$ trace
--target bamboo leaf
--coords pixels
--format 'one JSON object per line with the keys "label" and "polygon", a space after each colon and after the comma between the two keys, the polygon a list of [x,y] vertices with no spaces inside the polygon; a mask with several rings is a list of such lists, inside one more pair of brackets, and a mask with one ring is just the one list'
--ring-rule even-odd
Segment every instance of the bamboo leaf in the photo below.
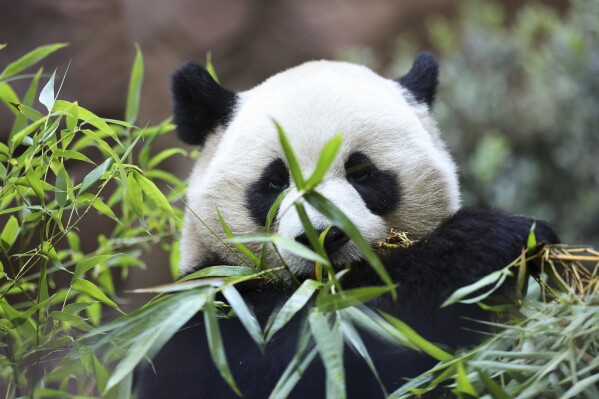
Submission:
{"label": "bamboo leaf", "polygon": [[64,113],[66,117],[66,121],[67,129],[74,132],[76,130],[79,117],[78,112],[78,105],[77,101],[74,101],[64,112]]}
{"label": "bamboo leaf", "polygon": [[3,229],[0,238],[0,244],[2,248],[5,252],[8,252],[15,242],[20,230],[19,223],[16,217],[11,215],[9,219]]}
{"label": "bamboo leaf", "polygon": [[195,279],[209,277],[227,277],[248,276],[254,274],[255,272],[252,268],[245,266],[210,266],[212,267],[207,267],[187,275],[179,280],[180,282]]}
{"label": "bamboo leaf", "polygon": [[288,398],[293,389],[318,353],[318,349],[314,348],[302,359],[302,353],[296,353],[294,357],[286,368],[269,397],[269,399],[284,399]]}
{"label": "bamboo leaf", "polygon": [[[34,76],[21,103],[28,106],[33,106],[34,101],[37,94],[37,89],[40,78],[44,68],[40,68]],[[27,123],[27,118],[21,114],[17,114],[17,115],[11,129],[10,136],[11,137],[16,133],[26,127]],[[13,102],[19,102],[18,100]]]}
{"label": "bamboo leaf", "polygon": [[280,310],[277,311],[275,316],[271,316],[267,330],[266,342],[270,341],[274,334],[286,325],[293,316],[304,307],[318,288],[322,287],[323,284],[314,280],[305,280],[299,288],[297,288],[290,298],[285,303]]}
{"label": "bamboo leaf", "polygon": [[141,336],[130,337],[136,341],[115,368],[105,387],[105,392],[115,386],[126,377],[130,375],[134,369],[145,356],[152,357],[169,341],[171,337],[193,317],[202,307],[206,302],[206,295],[202,295],[195,291],[189,291],[182,294],[174,295],[170,296],[168,302],[162,307],[156,310],[155,317],[151,320],[153,324],[145,327]]}
{"label": "bamboo leaf", "polygon": [[188,154],[184,149],[180,148],[170,148],[162,151],[150,159],[148,164],[148,168],[152,169],[154,168],[163,161],[177,154],[186,155]]}
{"label": "bamboo leaf", "polygon": [[131,208],[137,217],[143,222],[144,218],[144,204],[142,190],[137,182],[135,176],[136,172],[130,172],[127,176],[127,184],[125,194],[125,201]]}
{"label": "bamboo leaf", "polygon": [[146,196],[148,198],[162,211],[167,215],[172,216],[174,215],[173,209],[168,201],[164,195],[153,182],[144,176],[138,173],[135,173],[135,178],[137,182]]}
{"label": "bamboo leaf", "polygon": [[296,185],[299,191],[305,189],[305,182],[300,168],[299,163],[288,140],[287,136],[282,128],[277,121],[273,120],[279,136],[280,143],[284,152],[292,178]]}
{"label": "bamboo leaf", "polygon": [[348,321],[341,319],[341,326],[340,324],[341,331],[345,339],[358,354],[364,359],[378,383],[385,398],[388,395],[385,387],[377,371],[374,363],[364,343],[355,327]]}
{"label": "bamboo leaf", "polygon": [[414,330],[402,321],[387,313],[380,311],[381,315],[404,336],[407,337],[409,341],[428,354],[432,357],[440,361],[449,361],[454,358],[452,355],[444,351],[421,336]]}
{"label": "bamboo leaf", "polygon": [[55,70],[46,84],[42,89],[40,93],[39,100],[46,108],[48,112],[52,111],[55,101],[54,82],[55,80],[56,70]]}
{"label": "bamboo leaf", "polygon": [[301,244],[296,241],[280,235],[279,234],[265,235],[255,234],[257,235],[237,236],[227,239],[226,241],[234,244],[237,243],[262,242],[271,242],[280,248],[308,260],[310,260],[325,264],[330,265],[329,261],[307,247]]}
{"label": "bamboo leaf", "polygon": [[209,51],[206,55],[206,59],[205,66],[206,64],[206,69],[215,82],[220,83],[219,79],[214,68],[212,61],[212,55]]}
{"label": "bamboo leaf", "polygon": [[476,398],[480,397],[479,396],[475,388],[469,380],[462,361],[457,362],[456,388],[455,391],[467,394]]}
{"label": "bamboo leaf", "polygon": [[136,53],[130,77],[125,115],[125,119],[128,123],[133,124],[136,122],[138,116],[141,91],[144,73],[144,62],[142,53],[138,44],[135,43]]}
{"label": "bamboo leaf", "polygon": [[56,44],[41,46],[29,52],[7,66],[0,75],[0,80],[4,80],[15,75],[33,65],[59,49],[65,47],[67,43],[60,43]]}
{"label": "bamboo leaf", "polygon": [[68,192],[70,184],[70,178],[63,164],[60,164],[58,172],[56,178],[56,187],[57,191],[55,193],[55,199],[58,205],[62,208],[67,204],[67,200]]}
{"label": "bamboo leaf", "polygon": [[[508,267],[496,271],[480,279],[474,283],[456,290],[448,299],[444,301],[441,307],[445,307],[457,302],[468,303],[474,303],[486,298],[498,289],[506,278],[512,274]],[[473,293],[492,284],[496,284],[493,288],[483,294],[480,295],[475,298],[466,300],[464,298]]]}
{"label": "bamboo leaf", "polygon": [[44,187],[43,182],[33,168],[27,170],[25,175],[26,179],[30,186],[42,203],[44,203]]}
{"label": "bamboo leaf", "polygon": [[599,381],[599,374],[595,374],[590,376],[576,382],[573,386],[569,388],[561,399],[568,399],[574,397],[576,397],[581,394],[587,389],[595,386]]}
{"label": "bamboo leaf", "polygon": [[390,292],[395,286],[385,286],[381,287],[364,287],[347,290],[343,290],[337,293],[333,294],[322,295],[317,298],[316,305],[320,312],[325,313],[330,312],[365,303],[383,294]]}
{"label": "bamboo leaf", "polygon": [[326,143],[320,155],[314,171],[306,182],[306,189],[311,189],[321,182],[327,172],[328,171],[338,152],[342,143],[342,135],[338,134],[332,139]]}
{"label": "bamboo leaf", "polygon": [[227,284],[222,291],[222,293],[226,299],[228,304],[232,307],[236,315],[239,319],[246,330],[260,349],[262,352],[264,349],[265,342],[263,333],[254,312],[249,308],[237,290],[232,284]]}
{"label": "bamboo leaf", "polygon": [[496,382],[485,373],[480,371],[478,373],[479,377],[483,382],[488,391],[491,395],[493,399],[511,399],[511,396]]}
{"label": "bamboo leaf", "polygon": [[[233,242],[236,248],[250,260],[254,265],[259,266],[260,264],[260,259],[245,246],[241,243],[237,242]],[[223,230],[229,239],[233,238],[235,237],[223,218],[219,210],[217,208],[217,214]]]}
{"label": "bamboo leaf", "polygon": [[204,317],[206,328],[206,333],[208,340],[209,349],[212,359],[220,374],[234,392],[241,397],[242,395],[235,382],[227,360],[221,335],[218,326],[213,300],[211,297],[206,303],[204,307]]}
{"label": "bamboo leaf", "polygon": [[324,365],[327,377],[327,383],[330,383],[335,398],[346,398],[345,381],[345,374],[343,364],[343,345],[337,344],[340,338],[335,330],[330,328],[326,316],[314,309],[309,316],[309,323],[319,354]]}
{"label": "bamboo leaf", "polygon": [[78,279],[72,283],[72,288],[91,297],[96,299],[105,304],[113,308],[119,309],[118,305],[109,298],[93,283],[87,280],[83,279]]}
{"label": "bamboo leaf", "polygon": [[76,280],[84,273],[98,265],[107,262],[108,260],[120,255],[120,253],[118,254],[102,255],[98,255],[90,257],[78,263],[75,268],[75,271],[72,278],[72,283]]}
{"label": "bamboo leaf", "polygon": [[107,158],[104,162],[95,168],[87,174],[83,180],[79,189],[78,195],[85,193],[91,186],[99,180],[110,167],[115,160],[112,158]]}
{"label": "bamboo leaf", "polygon": [[69,160],[77,160],[93,164],[95,163],[89,158],[83,154],[79,152],[70,150],[57,149],[55,150],[54,151],[54,155],[60,157],[65,158]]}
{"label": "bamboo leaf", "polygon": [[[394,284],[385,268],[366,240],[362,236],[356,226],[330,201],[316,192],[309,192],[304,197],[307,202],[315,208],[319,212],[332,221],[332,223],[343,231],[352,241],[357,247],[382,280],[389,286],[393,286]],[[396,291],[392,289],[391,293],[394,299],[396,298]]]}

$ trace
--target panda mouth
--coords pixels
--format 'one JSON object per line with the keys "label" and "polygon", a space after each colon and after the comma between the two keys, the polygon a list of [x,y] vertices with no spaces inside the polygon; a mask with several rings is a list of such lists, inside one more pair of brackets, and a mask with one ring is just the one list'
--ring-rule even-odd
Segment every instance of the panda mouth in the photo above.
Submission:
{"label": "panda mouth", "polygon": [[[331,253],[327,252],[328,258],[332,265],[335,271],[339,271],[363,260],[359,250],[350,242],[347,242],[339,246]],[[322,268],[322,265],[312,260],[306,259],[294,254],[286,253],[282,254],[290,270],[296,277],[305,278],[312,278],[319,273],[319,268]]]}

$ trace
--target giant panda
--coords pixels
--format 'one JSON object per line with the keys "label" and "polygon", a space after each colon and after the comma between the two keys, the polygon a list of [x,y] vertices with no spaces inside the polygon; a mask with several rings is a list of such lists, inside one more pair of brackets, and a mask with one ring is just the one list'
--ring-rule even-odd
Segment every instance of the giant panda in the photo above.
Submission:
{"label": "giant panda", "polygon": [[[440,309],[440,304],[457,289],[508,264],[520,254],[534,220],[490,209],[460,208],[460,194],[456,166],[447,149],[431,113],[438,82],[438,64],[429,52],[418,53],[408,74],[391,81],[363,66],[333,61],[308,62],[275,75],[250,90],[236,93],[219,85],[201,64],[188,63],[173,74],[174,121],[181,141],[202,147],[201,155],[190,176],[186,203],[188,208],[181,237],[180,269],[183,275],[211,265],[239,265],[239,259],[219,240],[225,236],[218,218],[217,209],[236,236],[263,232],[267,213],[279,193],[290,187],[271,230],[288,238],[306,243],[305,233],[295,208],[289,205],[298,195],[290,177],[273,119],[283,126],[305,177],[310,175],[325,143],[341,131],[343,139],[339,153],[317,190],[347,215],[370,244],[385,240],[391,228],[408,233],[416,244],[384,254],[381,259],[397,286],[397,300],[386,294],[366,304],[373,309],[385,311],[403,320],[428,340],[456,349],[482,340],[481,326],[470,319],[487,320],[490,316],[475,305],[455,305]],[[168,342],[153,360],[153,366],[142,369],[138,376],[138,398],[222,398],[237,397],[220,376],[209,355],[202,318],[198,316]],[[262,354],[235,317],[221,319],[219,323],[231,370],[245,398],[267,398],[295,352],[302,316],[297,314],[287,327],[278,332]],[[436,361],[425,354],[392,345],[365,333],[364,339],[388,393],[435,365]],[[364,262],[355,246],[339,228],[331,226],[324,245],[336,268],[351,266],[340,282],[344,288],[381,285],[380,277]],[[295,288],[286,271],[280,273],[281,285],[251,284],[239,288],[263,325],[273,310],[288,298]],[[346,347],[344,361],[348,396],[354,398],[383,397],[383,392],[363,359]],[[325,372],[318,356],[303,373],[290,397],[318,399],[326,396]],[[281,249],[280,254],[299,280],[313,277],[314,264]],[[535,230],[538,243],[557,243],[557,236],[547,224],[537,220]],[[330,220],[307,206],[308,218],[319,232],[330,226]],[[266,256],[276,262],[276,249],[272,246]]]}

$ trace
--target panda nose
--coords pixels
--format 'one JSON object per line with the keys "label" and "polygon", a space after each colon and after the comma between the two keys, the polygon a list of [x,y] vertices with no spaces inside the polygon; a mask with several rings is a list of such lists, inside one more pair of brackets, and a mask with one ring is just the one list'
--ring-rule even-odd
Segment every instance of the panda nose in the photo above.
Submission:
{"label": "panda nose", "polygon": [[[330,256],[348,242],[349,238],[344,234],[342,230],[334,226],[329,229],[329,230],[325,238],[324,243],[324,247],[328,255]],[[295,237],[296,241],[307,246],[307,247],[312,248],[306,233],[302,233],[302,234]],[[324,230],[316,230],[316,234],[320,235]]]}

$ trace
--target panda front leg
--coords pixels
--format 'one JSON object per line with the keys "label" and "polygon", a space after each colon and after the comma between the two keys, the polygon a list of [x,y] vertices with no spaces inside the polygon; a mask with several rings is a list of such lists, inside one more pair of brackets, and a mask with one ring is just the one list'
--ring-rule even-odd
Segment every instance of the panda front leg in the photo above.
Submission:
{"label": "panda front leg", "polygon": [[[472,320],[492,320],[492,314],[475,305],[456,304],[440,309],[441,304],[457,289],[471,284],[483,277],[510,264],[519,256],[526,243],[531,227],[535,221],[527,217],[514,215],[491,209],[466,208],[457,212],[441,224],[432,232],[410,247],[393,251],[381,257],[393,281],[398,284],[398,299],[392,302],[388,295],[375,301],[369,305],[393,314],[409,324],[427,339],[453,347],[470,345],[484,338],[478,331],[484,330],[481,324]],[[345,287],[376,284],[377,278],[369,267],[365,267],[346,281]],[[535,233],[538,243],[554,244],[558,242],[558,236],[546,222],[536,221]]]}

